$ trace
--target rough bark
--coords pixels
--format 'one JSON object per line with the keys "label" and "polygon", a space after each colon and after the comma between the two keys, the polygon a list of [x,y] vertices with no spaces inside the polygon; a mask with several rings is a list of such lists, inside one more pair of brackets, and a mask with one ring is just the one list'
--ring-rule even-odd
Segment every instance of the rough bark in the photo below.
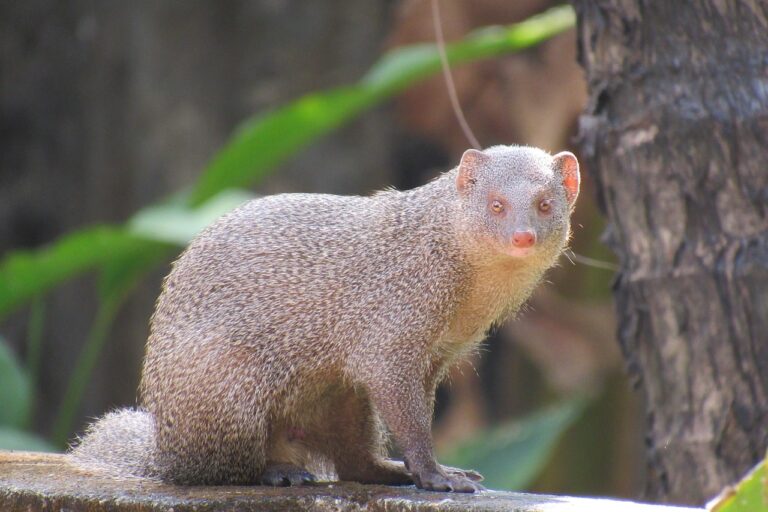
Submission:
{"label": "rough bark", "polygon": [[581,123],[582,147],[599,189],[599,200],[610,222],[606,238],[622,262],[615,286],[620,340],[630,372],[647,401],[648,496],[661,501],[699,504],[739,477],[765,453],[768,440],[768,150],[768,4],[764,1],[729,1],[647,2],[640,0],[575,0],[579,21],[580,60],[587,73],[591,99]]}

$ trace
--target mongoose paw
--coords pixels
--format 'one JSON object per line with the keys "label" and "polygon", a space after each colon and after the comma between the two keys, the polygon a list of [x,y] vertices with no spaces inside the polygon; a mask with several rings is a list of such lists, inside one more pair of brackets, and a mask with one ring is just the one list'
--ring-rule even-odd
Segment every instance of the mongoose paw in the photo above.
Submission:
{"label": "mongoose paw", "polygon": [[305,469],[295,465],[289,464],[275,464],[267,467],[262,474],[260,478],[260,484],[278,487],[295,486],[310,485],[316,483],[316,477]]}
{"label": "mongoose paw", "polygon": [[426,490],[452,492],[473,493],[484,489],[484,487],[462,474],[443,474],[440,472],[437,471],[429,473],[423,473],[419,475],[414,475],[414,479],[418,488]]}
{"label": "mongoose paw", "polygon": [[480,473],[473,470],[466,470],[458,468],[442,465],[441,467],[446,474],[456,476],[462,476],[467,478],[475,482],[479,482],[485,479]]}

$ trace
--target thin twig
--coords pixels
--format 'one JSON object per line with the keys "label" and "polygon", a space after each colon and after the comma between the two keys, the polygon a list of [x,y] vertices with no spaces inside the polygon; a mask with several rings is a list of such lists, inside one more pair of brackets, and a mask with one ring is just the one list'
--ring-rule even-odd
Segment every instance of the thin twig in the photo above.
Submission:
{"label": "thin twig", "polygon": [[471,145],[476,149],[481,149],[480,145],[466,120],[458,98],[454,81],[451,72],[445,48],[445,43],[442,29],[442,25],[438,0],[432,0],[432,13],[437,46],[441,61],[442,69],[452,107],[458,122],[465,136]]}
{"label": "thin twig", "polygon": [[[481,149],[479,142],[467,122],[462,108],[460,104],[447,57],[440,13],[439,0],[432,0],[431,4],[432,8],[433,19],[437,48],[440,56],[442,69],[452,107],[456,118],[466,138],[475,149]],[[614,271],[619,271],[619,266],[612,263],[584,256],[569,250],[565,254],[572,263],[577,262],[584,265],[596,268]]]}

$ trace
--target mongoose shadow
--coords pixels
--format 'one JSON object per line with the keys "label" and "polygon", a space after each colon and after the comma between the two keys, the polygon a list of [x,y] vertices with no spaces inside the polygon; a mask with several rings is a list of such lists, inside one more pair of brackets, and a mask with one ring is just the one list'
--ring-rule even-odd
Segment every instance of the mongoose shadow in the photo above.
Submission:
{"label": "mongoose shadow", "polygon": [[[312,470],[330,470],[342,480],[398,485],[414,483],[422,489],[469,492],[479,489],[480,474],[439,465],[432,450],[431,421],[436,387],[450,366],[481,342],[490,326],[516,312],[565,248],[570,234],[570,216],[581,184],[578,162],[570,152],[552,155],[532,147],[496,146],[482,151],[466,150],[458,166],[425,185],[408,191],[385,190],[368,197],[284,193],[247,202],[206,228],[179,257],[165,281],[152,320],[141,379],[139,408],[113,411],[93,424],[68,458],[78,466],[120,477],[150,478],[178,484],[243,484],[298,485],[315,480]],[[386,459],[387,429],[403,453],[405,464]]]}

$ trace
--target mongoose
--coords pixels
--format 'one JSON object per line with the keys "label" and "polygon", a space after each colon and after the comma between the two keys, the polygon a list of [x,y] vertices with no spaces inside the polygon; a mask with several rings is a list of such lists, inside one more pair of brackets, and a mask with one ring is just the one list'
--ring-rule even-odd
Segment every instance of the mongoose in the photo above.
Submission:
{"label": "mongoose", "polygon": [[[140,407],[111,412],[92,425],[69,457],[75,464],[122,477],[146,477],[179,484],[247,484],[296,485],[315,480],[311,468],[330,467],[340,480],[387,484],[411,484],[430,490],[470,492],[480,488],[478,473],[440,466],[435,460],[430,429],[436,388],[450,366],[480,343],[491,325],[517,311],[566,246],[570,233],[570,216],[580,188],[578,160],[569,151],[552,155],[532,147],[499,146],[464,152],[459,165],[425,185],[408,191],[385,190],[368,197],[309,194],[282,194],[251,200],[204,229],[171,267],[152,318],[140,387]],[[382,421],[403,453],[404,464],[385,459],[386,441]]]}

